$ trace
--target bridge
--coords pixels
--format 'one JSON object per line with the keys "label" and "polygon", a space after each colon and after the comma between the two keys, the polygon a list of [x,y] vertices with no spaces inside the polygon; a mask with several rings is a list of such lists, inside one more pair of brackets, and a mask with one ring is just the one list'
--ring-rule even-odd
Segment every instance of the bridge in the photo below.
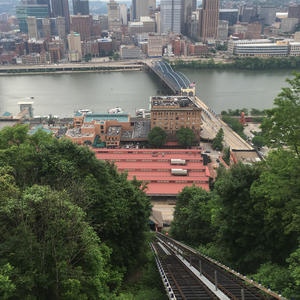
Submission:
{"label": "bridge", "polygon": [[[224,132],[224,142],[226,147],[227,145],[231,149],[250,151],[254,149],[249,143],[243,139],[235,132],[212,110],[198,97],[194,96],[192,98],[195,105],[201,108],[203,112],[202,116],[203,124],[202,138],[207,140],[211,140],[215,137],[218,132],[221,127]],[[181,94],[183,89],[188,89],[192,86],[191,82],[183,73],[174,71],[168,62],[160,60],[160,61],[154,60],[156,61],[146,61],[145,63],[152,72],[158,76],[171,91],[175,94]]]}
{"label": "bridge", "polygon": [[174,71],[168,62],[160,60],[161,61],[148,62],[146,63],[149,68],[167,85],[169,89],[173,91],[174,94],[179,94],[181,93],[181,89],[185,89],[190,87],[191,83],[190,81],[183,73]]}

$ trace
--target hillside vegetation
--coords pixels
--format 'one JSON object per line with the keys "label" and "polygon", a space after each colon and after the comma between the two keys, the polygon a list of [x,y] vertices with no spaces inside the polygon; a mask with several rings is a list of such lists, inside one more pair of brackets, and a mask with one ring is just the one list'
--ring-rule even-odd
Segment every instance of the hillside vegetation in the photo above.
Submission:
{"label": "hillside vegetation", "polygon": [[145,236],[150,212],[150,203],[138,181],[128,181],[126,174],[119,174],[115,166],[96,159],[94,155],[88,148],[76,145],[66,139],[58,140],[40,131],[30,137],[27,133],[28,129],[26,125],[18,125],[13,128],[5,128],[0,133],[0,299],[81,299],[119,299],[123,281],[141,265],[150,261],[145,255],[146,240]]}
{"label": "hillside vegetation", "polygon": [[300,299],[300,250],[299,246],[300,228],[300,158],[299,154],[300,144],[300,73],[295,73],[295,79],[288,80],[290,87],[283,89],[274,102],[274,108],[267,111],[267,116],[263,122],[262,127],[264,134],[264,140],[268,146],[274,148],[265,161],[251,165],[238,164],[227,170],[220,168],[212,191],[207,192],[197,187],[187,187],[179,194],[175,210],[174,220],[171,227],[172,236],[197,248],[204,253],[221,261],[242,273],[250,276],[265,285],[289,298]]}

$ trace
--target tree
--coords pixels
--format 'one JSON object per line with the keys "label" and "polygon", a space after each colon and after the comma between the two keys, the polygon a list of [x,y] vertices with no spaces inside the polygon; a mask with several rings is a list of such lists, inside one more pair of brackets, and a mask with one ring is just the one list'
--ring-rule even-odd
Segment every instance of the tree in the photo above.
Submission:
{"label": "tree", "polygon": [[227,115],[223,115],[222,118],[222,120],[226,123],[237,133],[243,138],[246,139],[246,137],[244,133],[243,132],[244,128],[243,126],[238,120]]}
{"label": "tree", "polygon": [[[126,174],[119,174],[114,165],[96,159],[95,154],[86,147],[79,146],[66,139],[58,140],[43,132],[39,131],[31,136],[26,134],[28,129],[24,127],[24,137],[21,144],[18,140],[10,137],[14,137],[19,128],[11,128],[8,137],[13,142],[8,143],[2,134],[6,135],[7,131],[0,131],[0,141],[4,140],[2,150],[0,150],[0,166],[15,176],[16,186],[22,190],[34,185],[49,186],[53,191],[66,192],[71,202],[82,209],[86,214],[85,218],[93,227],[99,238],[109,246],[113,253],[110,260],[114,269],[124,274],[138,264],[138,260],[143,253],[142,247],[145,240],[144,234],[146,230],[151,209],[149,200],[144,193],[144,186],[136,180],[128,181]],[[116,280],[115,284],[109,283],[116,289],[119,284],[118,275],[116,275]],[[0,189],[0,204],[2,194]]]}
{"label": "tree", "polygon": [[192,129],[188,128],[182,128],[177,131],[176,136],[179,143],[180,144],[185,147],[190,147],[193,143],[195,139],[194,133]]}
{"label": "tree", "polygon": [[16,287],[15,285],[10,278],[13,272],[13,267],[8,263],[1,267],[0,268],[0,296],[2,300],[6,300],[12,297],[16,289]]}
{"label": "tree", "polygon": [[228,250],[230,257],[225,257],[225,259],[242,272],[248,272],[255,271],[258,266],[269,258],[266,247],[265,237],[262,231],[264,227],[264,203],[259,199],[251,197],[250,190],[252,183],[259,178],[260,172],[259,168],[255,166],[243,165],[242,163],[232,166],[230,170],[222,170],[218,174],[217,179],[214,186],[214,190],[217,195],[218,203],[219,208],[215,218],[215,226],[218,227],[218,238],[216,244]]}
{"label": "tree", "polygon": [[222,157],[225,162],[229,167],[230,164],[230,152],[231,154],[230,149],[230,147],[226,147],[224,150],[223,156]]}
{"label": "tree", "polygon": [[152,128],[148,135],[148,141],[150,145],[156,148],[158,148],[165,144],[167,135],[163,129],[159,127],[155,127],[153,128]]}
{"label": "tree", "polygon": [[85,62],[87,62],[92,60],[92,54],[89,53],[85,55],[84,58]]}
{"label": "tree", "polygon": [[65,299],[97,299],[105,297],[109,292],[109,259],[110,251],[105,245],[101,245],[99,239],[91,227],[84,221],[85,215],[81,209],[72,203],[66,193],[53,191],[49,187],[35,186],[27,189],[18,198],[18,194],[11,194],[13,189],[17,189],[12,177],[6,174],[1,176],[1,190],[6,192],[7,197],[2,202],[0,213],[1,242],[0,247],[0,265],[6,265],[10,274],[9,278],[15,289],[14,298],[30,299],[36,298],[43,299]]}
{"label": "tree", "polygon": [[114,53],[112,56],[112,59],[116,61],[120,59],[120,55],[118,53]]}
{"label": "tree", "polygon": [[205,244],[212,240],[213,234],[213,230],[211,226],[211,214],[210,209],[209,202],[212,196],[206,191],[199,187],[194,186],[192,187],[185,187],[179,195],[178,194],[174,215],[174,220],[172,223],[171,232],[174,237],[178,239],[194,245]]}
{"label": "tree", "polygon": [[283,88],[280,94],[275,98],[274,102],[275,108],[266,111],[267,115],[261,126],[264,133],[267,145],[272,147],[279,148],[284,144],[288,146],[300,157],[299,151],[300,147],[300,73],[294,73],[294,79],[286,79],[290,86],[290,87]]}
{"label": "tree", "polygon": [[223,129],[221,128],[220,128],[214,139],[212,143],[212,147],[213,149],[218,151],[222,151],[223,147],[224,133]]}
{"label": "tree", "polygon": [[258,136],[254,136],[252,139],[252,143],[257,147],[260,148],[264,146],[264,137],[262,136],[256,135]]}
{"label": "tree", "polygon": [[261,166],[261,174],[258,180],[251,186],[251,198],[255,199],[259,199],[260,203],[264,203],[264,224],[261,229],[265,236],[265,242],[268,246],[265,251],[272,263],[284,265],[286,260],[292,251],[296,250],[298,243],[298,238],[300,234],[300,181],[300,160],[296,158],[294,153],[290,151],[279,150],[270,153],[265,161]]}

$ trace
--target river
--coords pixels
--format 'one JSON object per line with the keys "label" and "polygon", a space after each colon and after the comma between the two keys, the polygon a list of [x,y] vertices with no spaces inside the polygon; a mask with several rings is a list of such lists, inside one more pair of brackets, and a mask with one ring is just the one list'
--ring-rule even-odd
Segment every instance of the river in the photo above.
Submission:
{"label": "river", "polygon": [[[109,72],[105,73],[84,73],[4,76],[0,76],[0,112],[10,111],[14,114],[18,112],[17,103],[27,97],[34,97],[34,115],[44,115],[51,114],[61,116],[71,116],[75,110],[87,108],[99,113],[106,112],[110,108],[118,106],[122,107],[124,111],[133,114],[137,108],[149,108],[149,97],[156,94],[161,87],[158,81],[152,76],[144,72]],[[261,109],[271,107],[275,96],[279,93],[282,87],[287,86],[285,78],[292,75],[290,71],[251,71],[229,70],[183,70],[182,71],[192,81],[196,81],[197,95],[217,113],[229,108],[256,108]]]}

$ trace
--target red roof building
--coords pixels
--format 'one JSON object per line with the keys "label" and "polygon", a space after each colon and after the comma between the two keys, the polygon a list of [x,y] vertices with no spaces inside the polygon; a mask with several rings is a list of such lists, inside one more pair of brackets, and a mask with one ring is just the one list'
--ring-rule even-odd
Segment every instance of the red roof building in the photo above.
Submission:
{"label": "red roof building", "polygon": [[[193,185],[201,187],[208,191],[210,174],[207,166],[204,166],[200,150],[190,149],[102,149],[93,149],[96,153],[98,159],[114,162],[119,171],[128,173],[128,179],[132,180],[135,176],[137,180],[144,181],[147,185],[146,193],[148,196],[165,199],[169,197],[174,197],[181,192],[184,187]],[[173,170],[179,170],[179,172],[184,174],[174,175],[177,171]],[[177,164],[179,160],[181,164]]]}

